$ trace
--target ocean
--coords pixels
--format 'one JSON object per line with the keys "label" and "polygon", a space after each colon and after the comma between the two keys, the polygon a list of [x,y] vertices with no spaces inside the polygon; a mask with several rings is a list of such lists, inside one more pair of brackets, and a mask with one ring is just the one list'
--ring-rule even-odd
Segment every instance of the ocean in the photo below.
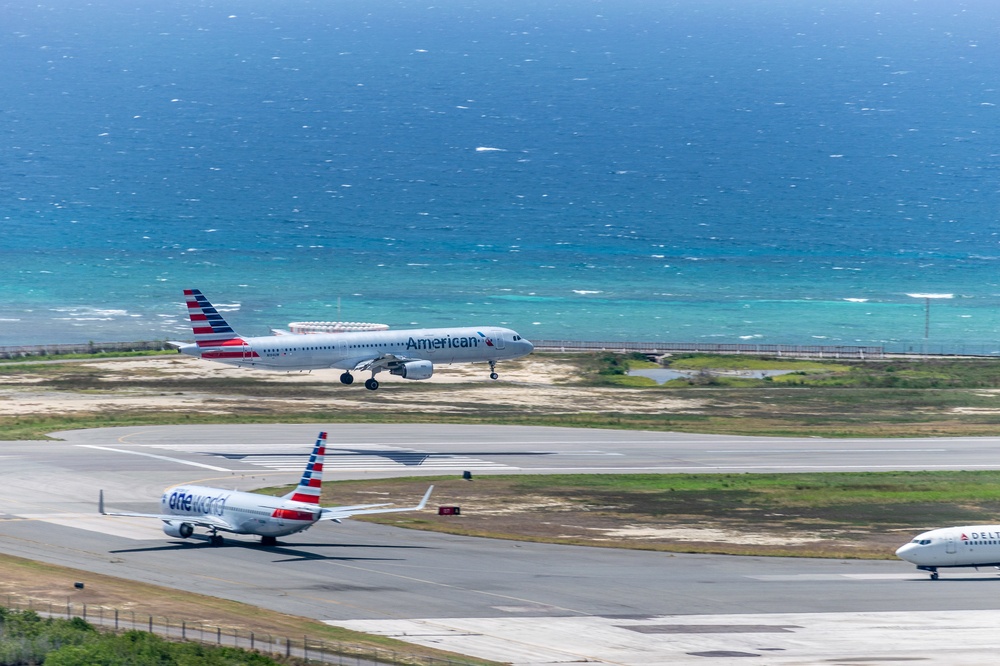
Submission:
{"label": "ocean", "polygon": [[[1000,354],[1000,106],[1000,4],[989,0],[552,0],[547,2],[258,0],[99,0],[88,3],[55,0],[47,3],[5,2],[0,10],[0,138],[2,166],[0,345],[190,338],[180,291],[194,287],[219,304],[238,333],[255,336],[300,320],[364,320],[398,327],[503,324],[531,339],[701,341],[884,346],[888,349]],[[922,293],[953,295],[927,302]]]}

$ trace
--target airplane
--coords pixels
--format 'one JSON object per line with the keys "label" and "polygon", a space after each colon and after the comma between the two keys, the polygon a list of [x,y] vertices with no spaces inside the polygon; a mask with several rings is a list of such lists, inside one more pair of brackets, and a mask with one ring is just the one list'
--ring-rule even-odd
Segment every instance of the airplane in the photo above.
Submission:
{"label": "airplane", "polygon": [[103,489],[99,494],[99,513],[104,516],[154,518],[163,521],[163,530],[168,536],[185,539],[192,536],[196,527],[207,529],[210,534],[210,544],[217,547],[223,545],[224,539],[218,532],[261,536],[261,546],[276,546],[278,538],[306,530],[321,520],[331,520],[338,523],[351,516],[398,512],[417,511],[424,509],[433,489],[433,485],[429,487],[422,499],[416,506],[397,508],[385,508],[389,503],[325,507],[319,506],[327,433],[320,432],[298,486],[291,492],[281,497],[202,486],[182,485],[167,488],[161,496],[160,505],[163,513],[155,514],[105,511]]}
{"label": "airplane", "polygon": [[341,382],[347,386],[354,382],[353,372],[371,371],[371,377],[365,381],[365,388],[374,391],[380,387],[375,375],[383,370],[406,379],[419,380],[431,378],[435,363],[489,363],[491,379],[497,380],[496,361],[519,358],[532,352],[534,346],[511,329],[495,327],[428,328],[423,329],[280,335],[249,337],[239,336],[199,290],[190,288],[184,292],[195,339],[195,343],[174,343],[180,353],[237,366],[276,371],[308,370],[330,368],[342,369]]}
{"label": "airplane", "polygon": [[1000,525],[974,525],[934,529],[918,535],[912,540],[895,551],[896,555],[902,559],[917,565],[917,569],[929,572],[931,580],[939,579],[938,568],[945,568],[990,566],[1000,568]]}

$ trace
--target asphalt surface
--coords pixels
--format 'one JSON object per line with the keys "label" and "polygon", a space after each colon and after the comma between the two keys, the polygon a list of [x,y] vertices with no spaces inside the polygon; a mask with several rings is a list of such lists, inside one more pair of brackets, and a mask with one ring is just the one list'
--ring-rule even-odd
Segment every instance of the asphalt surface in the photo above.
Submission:
{"label": "asphalt surface", "polygon": [[[201,540],[176,540],[161,533],[158,521],[97,516],[97,490],[104,489],[109,509],[154,511],[163,487],[186,481],[244,489],[292,482],[298,478],[319,427],[308,425],[174,426],[73,431],[57,434],[64,442],[0,442],[0,547],[6,553],[91,571],[199,592],[447,648],[527,664],[585,658],[605,663],[674,663],[735,649],[715,645],[720,635],[792,633],[800,647],[773,647],[768,664],[806,655],[805,629],[725,632],[677,629],[678,618],[759,617],[747,626],[761,628],[760,614],[806,614],[791,624],[799,628],[873,612],[869,629],[886,623],[880,612],[928,618],[922,631],[929,636],[951,625],[933,613],[994,611],[996,575],[963,570],[945,572],[934,584],[907,563],[686,555],[499,541],[404,530],[349,521],[321,524],[268,549],[248,537],[227,537],[227,546],[214,549]],[[1000,439],[840,440],[757,438],[638,432],[515,427],[411,425],[333,425],[330,431],[325,479],[450,474],[657,471],[816,471],[910,469],[994,469],[1000,467]],[[602,636],[594,622],[605,622],[613,634],[604,645],[636,645],[620,654],[595,645],[583,651],[559,647],[584,632]],[[536,626],[576,627],[530,642],[520,621]],[[855,641],[843,647],[854,659],[864,642],[862,629],[854,628]],[[830,633],[815,630],[818,655]],[[879,655],[895,643],[878,634]],[[472,644],[472,635],[491,637],[491,645]],[[991,663],[972,651],[966,663]],[[680,631],[686,641],[662,642]]]}

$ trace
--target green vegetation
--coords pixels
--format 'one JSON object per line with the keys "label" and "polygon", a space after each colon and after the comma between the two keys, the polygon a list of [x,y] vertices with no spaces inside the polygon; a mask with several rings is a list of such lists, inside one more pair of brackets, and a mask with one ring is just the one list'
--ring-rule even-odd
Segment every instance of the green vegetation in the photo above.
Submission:
{"label": "green vegetation", "polygon": [[[680,552],[892,559],[895,548],[916,533],[940,525],[994,523],[1000,508],[1000,471],[942,472],[734,474],[513,475],[478,477],[473,483],[445,478],[434,480],[437,504],[463,506],[461,518],[405,514],[357,518],[398,526],[467,535],[535,541]],[[378,480],[378,489],[394,497],[416,497],[431,478]],[[336,489],[338,502],[362,501],[372,482],[339,482]],[[712,532],[706,536],[673,537],[674,532],[693,529]],[[765,534],[766,540],[743,537]],[[629,537],[629,529],[642,535]]]}
{"label": "green vegetation", "polygon": [[[661,367],[689,373],[689,377],[668,381],[661,387],[674,389],[696,386],[740,388],[765,388],[777,385],[789,387],[938,389],[1000,388],[1000,358],[949,358],[910,360],[846,361],[801,360],[761,356],[692,354],[665,356]],[[638,356],[645,360],[645,356],[604,353],[595,358],[597,382],[625,385],[624,377]],[[787,373],[759,378],[750,375],[754,372],[780,372]]]}
{"label": "green vegetation", "polygon": [[[253,631],[259,639],[292,641],[293,649],[307,636],[311,645],[332,654],[334,650],[352,664],[355,658],[416,664],[433,663],[448,660],[456,664],[489,665],[493,662],[403,642],[393,638],[368,634],[329,625],[317,620],[293,616],[225,599],[202,595],[173,587],[167,588],[0,554],[0,578],[3,582],[7,603],[23,608],[30,600],[36,608],[60,609],[71,601],[66,592],[71,589],[73,608],[89,607],[94,616],[101,612],[106,619],[114,608],[128,610],[133,622],[135,617],[154,617],[154,627],[175,627],[185,621],[191,637],[200,633],[196,627],[204,628],[207,635],[221,628],[223,635],[233,637],[236,631],[243,640]],[[2,640],[8,633],[2,622],[8,610],[0,609],[0,665],[22,662],[6,661]],[[124,658],[118,661],[79,661],[80,664],[140,664]],[[206,663],[195,659],[183,660],[158,662],[163,664],[182,663],[193,664]],[[31,621],[36,629],[46,626],[39,617]],[[75,581],[85,582],[85,589],[75,590]],[[292,658],[291,663],[302,663]]]}
{"label": "green vegetation", "polygon": [[706,369],[739,371],[744,370],[788,370],[800,372],[843,372],[851,370],[851,366],[839,363],[811,360],[803,360],[773,357],[763,357],[736,355],[683,354],[667,357],[663,367],[681,370],[702,370]]}
{"label": "green vegetation", "polygon": [[245,665],[260,666],[275,665],[279,662],[259,654],[235,648],[210,646],[187,642],[171,642],[145,632],[129,631],[119,635],[98,630],[82,619],[44,619],[33,611],[13,611],[0,608],[0,663],[7,665],[42,664],[49,666],[78,666],[82,664],[181,666],[232,666]]}
{"label": "green vegetation", "polygon": [[[678,355],[666,359],[695,375],[660,386],[648,378],[625,374],[632,368],[651,366],[643,354],[538,354],[552,380],[523,388],[526,399],[517,399],[493,385],[478,383],[387,383],[375,394],[335,382],[290,382],[260,371],[237,376],[211,372],[201,375],[183,372],[183,362],[171,358],[136,371],[132,365],[114,363],[6,365],[0,368],[0,400],[39,394],[58,405],[60,396],[161,397],[147,406],[115,408],[114,403],[77,411],[56,411],[41,401],[37,410],[11,410],[0,418],[0,439],[43,439],[48,432],[81,428],[173,424],[385,422],[389,418],[399,422],[519,425],[660,430],[724,434],[837,437],[996,436],[1000,429],[1000,358],[885,360],[865,362],[831,362],[736,356]],[[762,379],[718,372],[755,372],[764,367],[792,373]],[[538,387],[542,399],[536,404],[530,398]],[[532,360],[515,362],[530,370]]]}

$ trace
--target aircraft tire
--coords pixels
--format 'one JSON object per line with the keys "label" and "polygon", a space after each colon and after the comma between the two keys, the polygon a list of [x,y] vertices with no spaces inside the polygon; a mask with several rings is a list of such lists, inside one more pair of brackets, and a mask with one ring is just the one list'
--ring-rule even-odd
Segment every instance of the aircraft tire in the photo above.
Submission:
{"label": "aircraft tire", "polygon": [[210,542],[211,546],[216,547],[221,547],[224,543],[224,538],[220,535],[216,534],[210,536]]}
{"label": "aircraft tire", "polygon": [[373,391],[377,390],[379,386],[379,382],[376,379],[372,378],[365,381],[365,387],[369,390]]}
{"label": "aircraft tire", "polygon": [[340,377],[340,381],[345,385],[349,385],[353,384],[354,380],[353,376],[349,372],[344,372]]}
{"label": "aircraft tire", "polygon": [[276,546],[278,542],[277,541],[277,537],[273,536],[262,536],[261,541],[261,545],[266,547],[271,546]]}
{"label": "aircraft tire", "polygon": [[499,376],[497,373],[494,372],[490,374],[490,378],[493,380],[497,380]]}

